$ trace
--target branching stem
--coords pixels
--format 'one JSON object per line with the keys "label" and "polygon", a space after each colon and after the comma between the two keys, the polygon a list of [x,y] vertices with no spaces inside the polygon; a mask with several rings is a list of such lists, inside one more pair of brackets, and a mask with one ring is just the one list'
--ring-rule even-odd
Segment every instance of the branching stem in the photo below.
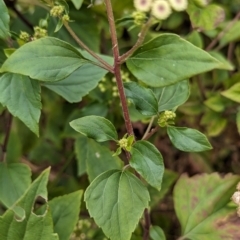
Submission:
{"label": "branching stem", "polygon": [[64,22],[64,25],[67,30],[69,33],[78,44],[81,47],[85,50],[92,56],[102,64],[97,66],[99,66],[103,68],[112,73],[114,73],[114,71],[113,67],[100,57],[94,52],[83,43],[75,33],[72,29],[67,22]]}

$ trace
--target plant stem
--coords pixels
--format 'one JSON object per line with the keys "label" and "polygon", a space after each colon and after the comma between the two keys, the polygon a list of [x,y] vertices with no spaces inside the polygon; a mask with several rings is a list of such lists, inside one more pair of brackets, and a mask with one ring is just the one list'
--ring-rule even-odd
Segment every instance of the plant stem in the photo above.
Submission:
{"label": "plant stem", "polygon": [[151,223],[150,217],[147,207],[144,211],[144,216],[145,222],[143,228],[144,226],[144,233],[143,240],[149,240],[150,229]]}
{"label": "plant stem", "polygon": [[4,141],[2,147],[2,155],[0,161],[0,162],[4,162],[6,157],[7,147],[8,142],[10,134],[12,119],[12,115],[9,113],[7,113],[6,119],[7,117],[6,124],[6,129]]}
{"label": "plant stem", "polygon": [[205,50],[208,51],[212,49],[217,43],[225,34],[225,33],[229,31],[229,30],[240,17],[240,13],[239,11],[232,21],[228,24],[227,25],[217,36],[218,37],[214,38],[212,42],[207,46]]}
{"label": "plant stem", "polygon": [[[102,64],[98,66],[103,68],[112,73],[114,73],[114,71],[113,67],[100,57],[94,52],[83,43],[78,37],[72,29],[67,22],[64,22],[64,25],[65,27],[69,33],[73,38],[79,45],[81,47],[85,50],[92,56]],[[96,64],[95,61],[94,64]]]}
{"label": "plant stem", "polygon": [[137,41],[133,47],[127,52],[121,56],[119,58],[119,63],[124,63],[127,59],[128,58],[141,46],[150,27],[152,23],[152,19],[151,16],[148,20],[143,26],[138,36],[139,36],[138,40]]}
{"label": "plant stem", "polygon": [[151,119],[146,131],[143,136],[142,139],[143,141],[145,139],[150,132],[151,128],[155,118],[155,117],[154,115]]}
{"label": "plant stem", "polygon": [[[117,36],[112,7],[111,0],[105,0],[105,2],[107,13],[110,29],[111,36],[112,42],[112,47],[114,58],[114,72],[119,93],[123,114],[128,135],[134,135],[129,113],[125,94],[121,74],[121,65],[119,62],[119,52]],[[127,156],[129,160],[130,155],[129,152]]]}

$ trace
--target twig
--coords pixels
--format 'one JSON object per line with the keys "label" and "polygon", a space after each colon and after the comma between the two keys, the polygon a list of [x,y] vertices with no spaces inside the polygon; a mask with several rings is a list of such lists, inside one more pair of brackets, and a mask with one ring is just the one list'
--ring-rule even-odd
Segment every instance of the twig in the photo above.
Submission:
{"label": "twig", "polygon": [[145,218],[144,227],[143,225],[144,231],[143,240],[149,240],[150,230],[151,222],[150,218],[150,215],[147,208],[146,210],[145,208],[144,213],[144,220]]}
{"label": "twig", "polygon": [[142,139],[143,140],[146,138],[150,131],[155,118],[155,117],[154,115],[151,119],[146,131],[143,136]]}
{"label": "twig", "polygon": [[152,23],[152,19],[151,16],[148,20],[143,26],[138,36],[139,36],[138,40],[137,41],[133,47],[127,52],[121,56],[119,58],[119,63],[124,63],[127,59],[128,58],[141,46],[150,27]]}
{"label": "twig", "polygon": [[205,50],[207,51],[211,50],[224,35],[225,33],[229,31],[229,30],[240,17],[240,13],[239,11],[232,21],[228,24],[227,25],[217,36],[217,37],[213,39],[211,43],[207,46]]}
{"label": "twig", "polygon": [[[119,62],[119,52],[117,36],[112,7],[111,0],[105,0],[105,2],[107,13],[110,29],[111,36],[112,42],[112,47],[114,58],[114,72],[119,93],[123,114],[128,135],[132,135],[134,136],[133,128],[131,122],[129,113],[125,94],[121,74],[121,65]],[[127,156],[128,160],[130,158],[130,154],[128,153],[127,152]]]}
{"label": "twig", "polygon": [[6,129],[4,141],[2,147],[2,155],[0,161],[0,162],[4,162],[5,160],[7,150],[7,146],[10,134],[12,119],[12,115],[8,113],[7,116]]}
{"label": "twig", "polygon": [[157,126],[149,132],[142,140],[147,140],[148,139],[155,133],[159,130],[159,126]]}
{"label": "twig", "polygon": [[[73,38],[79,45],[81,47],[85,50],[92,56],[101,63],[101,65],[97,65],[103,68],[112,73],[114,72],[113,67],[100,57],[94,52],[90,49],[82,42],[71,28],[67,22],[64,22],[64,25],[65,27],[69,33]],[[96,64],[95,61],[94,64]]]}

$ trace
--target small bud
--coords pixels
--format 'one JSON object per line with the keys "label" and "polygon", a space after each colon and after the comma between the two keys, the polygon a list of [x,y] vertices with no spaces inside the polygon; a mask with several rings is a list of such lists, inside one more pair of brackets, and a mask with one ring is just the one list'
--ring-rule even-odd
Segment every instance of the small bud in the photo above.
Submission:
{"label": "small bud", "polygon": [[141,25],[145,22],[146,16],[146,14],[144,12],[136,11],[132,13],[132,17],[134,18],[134,24],[137,25]]}
{"label": "small bud", "polygon": [[201,7],[206,7],[209,3],[211,0],[193,0],[195,4]]}
{"label": "small bud", "polygon": [[182,11],[186,10],[188,5],[188,1],[186,0],[169,0],[169,2],[172,8],[176,11]]}
{"label": "small bud", "polygon": [[34,28],[34,34],[33,38],[34,40],[42,38],[47,36],[47,30],[39,27],[37,26],[35,27]]}
{"label": "small bud", "polygon": [[28,42],[30,38],[30,35],[26,32],[22,32],[21,30],[19,37],[20,39],[26,42]]}
{"label": "small bud", "polygon": [[151,6],[152,4],[152,0],[134,0],[134,7],[135,7],[137,11],[146,12],[150,11]]}
{"label": "small bud", "polygon": [[65,22],[69,22],[70,20],[70,19],[69,15],[65,14],[64,16],[63,14],[62,21]]}
{"label": "small bud", "polygon": [[169,111],[167,110],[163,112],[162,112],[159,117],[158,122],[159,126],[164,127],[165,127],[170,124],[174,124],[174,120],[176,116],[176,115],[173,111]]}
{"label": "small bud", "polygon": [[152,4],[152,8],[151,12],[153,16],[159,20],[163,20],[168,18],[171,15],[172,11],[170,6],[168,2],[164,0],[157,0]]}
{"label": "small bud", "polygon": [[124,149],[128,146],[128,140],[125,138],[123,138],[118,141],[120,142],[118,142],[120,147]]}
{"label": "small bud", "polygon": [[240,205],[240,191],[238,191],[234,193],[231,199],[234,200],[232,201],[238,205]]}

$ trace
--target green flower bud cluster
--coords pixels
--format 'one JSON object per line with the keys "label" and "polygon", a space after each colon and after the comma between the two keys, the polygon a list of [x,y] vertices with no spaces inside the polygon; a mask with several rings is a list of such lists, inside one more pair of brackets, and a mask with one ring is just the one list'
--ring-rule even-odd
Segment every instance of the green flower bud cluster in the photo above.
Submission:
{"label": "green flower bud cluster", "polygon": [[125,82],[130,82],[129,72],[121,70],[122,81],[123,80]]}
{"label": "green flower bud cluster", "polygon": [[69,22],[70,20],[70,19],[69,15],[66,14],[62,16],[62,21],[65,22]]}
{"label": "green flower bud cluster", "polygon": [[28,42],[30,39],[30,35],[26,32],[21,31],[19,37],[19,38],[25,42]]}
{"label": "green flower bud cluster", "polygon": [[117,155],[121,154],[123,148],[126,151],[130,152],[132,147],[132,145],[134,141],[134,137],[135,136],[131,135],[127,137],[127,134],[125,134],[122,139],[119,140],[118,143],[119,146],[115,153],[114,152],[113,156],[117,156]]}
{"label": "green flower bud cluster", "polygon": [[137,25],[141,25],[145,22],[146,18],[146,13],[139,11],[134,11],[132,14],[132,16],[134,20],[134,24]]}
{"label": "green flower bud cluster", "polygon": [[32,40],[34,40],[42,38],[47,36],[47,30],[43,28],[38,27],[40,26],[35,26],[37,27],[34,27],[34,34]]}
{"label": "green flower bud cluster", "polygon": [[112,96],[114,97],[118,97],[119,95],[117,86],[113,86],[112,89]]}
{"label": "green flower bud cluster", "polygon": [[62,17],[62,15],[65,9],[64,8],[62,5],[57,5],[59,6],[54,6],[50,11],[50,15],[54,17]]}
{"label": "green flower bud cluster", "polygon": [[158,123],[160,127],[166,127],[167,125],[174,124],[174,120],[176,116],[176,114],[172,111],[167,111],[169,110],[162,112],[159,117],[158,119]]}

